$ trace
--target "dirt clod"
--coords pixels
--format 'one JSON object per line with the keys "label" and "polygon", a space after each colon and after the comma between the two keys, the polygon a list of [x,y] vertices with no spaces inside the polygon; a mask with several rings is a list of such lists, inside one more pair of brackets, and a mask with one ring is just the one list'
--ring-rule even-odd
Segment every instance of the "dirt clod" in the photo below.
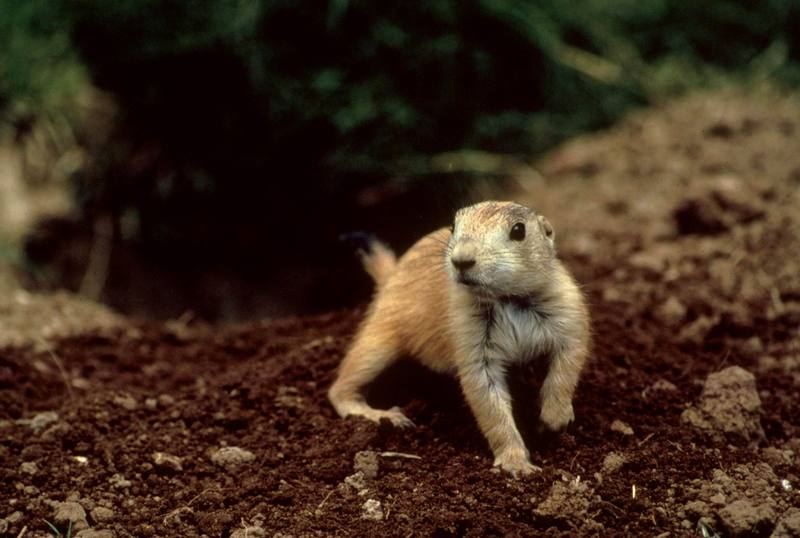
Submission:
{"label": "dirt clod", "polygon": [[733,366],[713,374],[709,375],[704,385],[699,406],[688,408],[683,414],[681,419],[723,441],[727,436],[754,443],[764,438],[764,432],[760,423],[761,403],[756,387],[755,377],[749,372],[738,366]]}
{"label": "dirt clod", "polygon": [[772,535],[772,538],[800,538],[800,508],[792,508],[785,513],[778,523]]}
{"label": "dirt clod", "polygon": [[153,462],[156,467],[176,472],[183,470],[182,460],[177,456],[163,452],[154,452],[152,455]]}
{"label": "dirt clod", "polygon": [[56,505],[53,517],[56,524],[66,526],[71,523],[73,530],[77,531],[87,529],[89,525],[86,518],[86,514],[84,508],[77,502],[61,502]]}
{"label": "dirt clod", "polygon": [[59,418],[57,413],[53,411],[47,411],[36,414],[32,419],[21,419],[16,422],[23,424],[27,424],[32,430],[36,432],[40,431],[51,424],[57,422]]}
{"label": "dirt clod", "polygon": [[567,481],[559,480],[554,482],[545,500],[540,503],[534,511],[537,516],[550,520],[570,520],[574,518],[578,520],[583,520],[590,506],[592,492],[586,483],[576,478]]}
{"label": "dirt clod", "polygon": [[125,393],[114,396],[113,403],[129,411],[137,410],[138,406],[138,402],[132,395]]}
{"label": "dirt clod", "polygon": [[793,450],[787,449],[780,449],[776,447],[765,447],[762,451],[763,460],[774,467],[782,465],[793,465],[795,458],[795,454]]}
{"label": "dirt clod", "polygon": [[255,456],[252,452],[235,446],[218,448],[211,456],[211,460],[216,464],[224,467],[240,465],[254,460]]}
{"label": "dirt clod", "polygon": [[379,464],[378,454],[373,451],[360,451],[354,455],[354,471],[363,473],[364,477],[367,479],[373,479],[378,476]]}
{"label": "dirt clod", "polygon": [[604,457],[602,468],[603,473],[609,474],[613,473],[617,471],[623,466],[625,462],[625,458],[622,454],[615,452],[611,452]]}
{"label": "dirt clod", "polygon": [[373,499],[367,499],[362,506],[362,519],[365,519],[375,521],[382,521],[384,518],[384,512],[380,501]]}
{"label": "dirt clod", "polygon": [[20,466],[20,472],[31,475],[35,475],[38,471],[38,467],[35,462],[25,461]]}
{"label": "dirt clod", "polygon": [[346,477],[343,483],[354,489],[357,493],[362,494],[367,491],[367,483],[366,478],[363,472],[358,471]]}
{"label": "dirt clod", "polygon": [[90,511],[90,515],[92,520],[97,523],[106,522],[111,520],[115,517],[115,513],[112,509],[105,507],[99,506],[94,508]]}
{"label": "dirt clod", "polygon": [[753,505],[749,500],[737,500],[721,509],[718,513],[723,526],[731,536],[756,536],[768,534],[772,530],[776,516],[775,511],[767,504]]}
{"label": "dirt clod", "polygon": [[132,487],[132,482],[124,477],[122,474],[116,473],[108,479],[109,484],[111,484],[114,488],[122,490]]}
{"label": "dirt clod", "polygon": [[734,536],[758,536],[767,535],[775,525],[776,521],[785,515],[791,515],[793,497],[778,489],[780,481],[771,467],[764,462],[753,465],[738,465],[729,470],[715,469],[712,473],[712,480],[708,482],[697,480],[689,490],[690,501],[684,507],[685,512],[695,518],[702,518],[718,528],[724,528],[727,534]]}
{"label": "dirt clod", "polygon": [[670,296],[668,299],[659,305],[655,311],[655,316],[658,320],[671,326],[678,325],[685,317],[687,313],[687,308],[676,296]]}
{"label": "dirt clod", "polygon": [[660,379],[653,384],[650,389],[655,392],[675,392],[678,390],[675,384],[663,379]]}

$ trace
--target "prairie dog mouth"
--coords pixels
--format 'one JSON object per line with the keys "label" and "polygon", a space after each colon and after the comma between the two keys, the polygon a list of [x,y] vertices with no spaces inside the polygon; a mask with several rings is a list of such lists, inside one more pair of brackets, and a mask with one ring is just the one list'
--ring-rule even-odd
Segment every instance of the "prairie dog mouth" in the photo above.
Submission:
{"label": "prairie dog mouth", "polygon": [[494,296],[491,290],[487,288],[484,284],[467,276],[461,275],[456,278],[456,282],[466,288],[470,294],[477,298],[478,300],[487,301],[493,300]]}
{"label": "prairie dog mouth", "polygon": [[470,287],[475,287],[479,286],[479,282],[467,276],[461,275],[460,275],[456,278],[457,282],[463,285]]}

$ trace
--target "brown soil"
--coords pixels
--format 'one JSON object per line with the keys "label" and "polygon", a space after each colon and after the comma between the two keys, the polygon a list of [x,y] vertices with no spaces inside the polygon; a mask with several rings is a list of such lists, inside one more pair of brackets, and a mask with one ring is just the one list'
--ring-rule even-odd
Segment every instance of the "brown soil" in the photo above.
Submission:
{"label": "brown soil", "polygon": [[[584,535],[695,535],[699,529],[731,535],[767,536],[778,526],[786,536],[798,528],[800,428],[800,152],[800,109],[784,99],[751,99],[727,94],[692,99],[633,116],[612,131],[569,144],[541,163],[547,182],[523,171],[519,198],[532,200],[555,223],[563,257],[584,285],[591,304],[595,339],[593,356],[575,398],[576,422],[564,433],[545,437],[529,434],[533,459],[544,471],[521,481],[491,471],[491,455],[452,380],[401,364],[378,382],[371,396],[384,406],[399,404],[418,427],[407,431],[336,417],[324,395],[364,309],[220,328],[184,323],[148,324],[61,339],[52,353],[30,347],[9,347],[0,352],[0,519],[0,534],[47,536],[45,519],[65,531],[70,520],[91,536],[183,536],[385,535],[389,536]],[[519,421],[534,432],[536,372],[514,372]],[[734,365],[744,368],[723,371],[704,389],[706,376]],[[700,416],[724,408],[725,416]]]}

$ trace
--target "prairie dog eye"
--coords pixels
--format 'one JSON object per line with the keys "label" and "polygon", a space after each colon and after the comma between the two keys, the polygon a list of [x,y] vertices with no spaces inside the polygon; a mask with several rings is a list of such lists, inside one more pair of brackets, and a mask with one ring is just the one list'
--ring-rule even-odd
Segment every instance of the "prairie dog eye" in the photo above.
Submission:
{"label": "prairie dog eye", "polygon": [[524,223],[519,222],[514,224],[511,229],[509,235],[510,240],[518,241],[522,241],[525,237],[526,232]]}

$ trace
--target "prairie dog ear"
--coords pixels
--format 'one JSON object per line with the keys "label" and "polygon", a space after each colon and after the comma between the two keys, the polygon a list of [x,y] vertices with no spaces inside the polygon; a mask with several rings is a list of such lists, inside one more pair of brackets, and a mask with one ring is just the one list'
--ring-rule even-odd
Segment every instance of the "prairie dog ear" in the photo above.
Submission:
{"label": "prairie dog ear", "polygon": [[552,226],[548,220],[544,216],[540,215],[536,217],[542,232],[552,246],[554,244],[555,234],[554,230]]}

